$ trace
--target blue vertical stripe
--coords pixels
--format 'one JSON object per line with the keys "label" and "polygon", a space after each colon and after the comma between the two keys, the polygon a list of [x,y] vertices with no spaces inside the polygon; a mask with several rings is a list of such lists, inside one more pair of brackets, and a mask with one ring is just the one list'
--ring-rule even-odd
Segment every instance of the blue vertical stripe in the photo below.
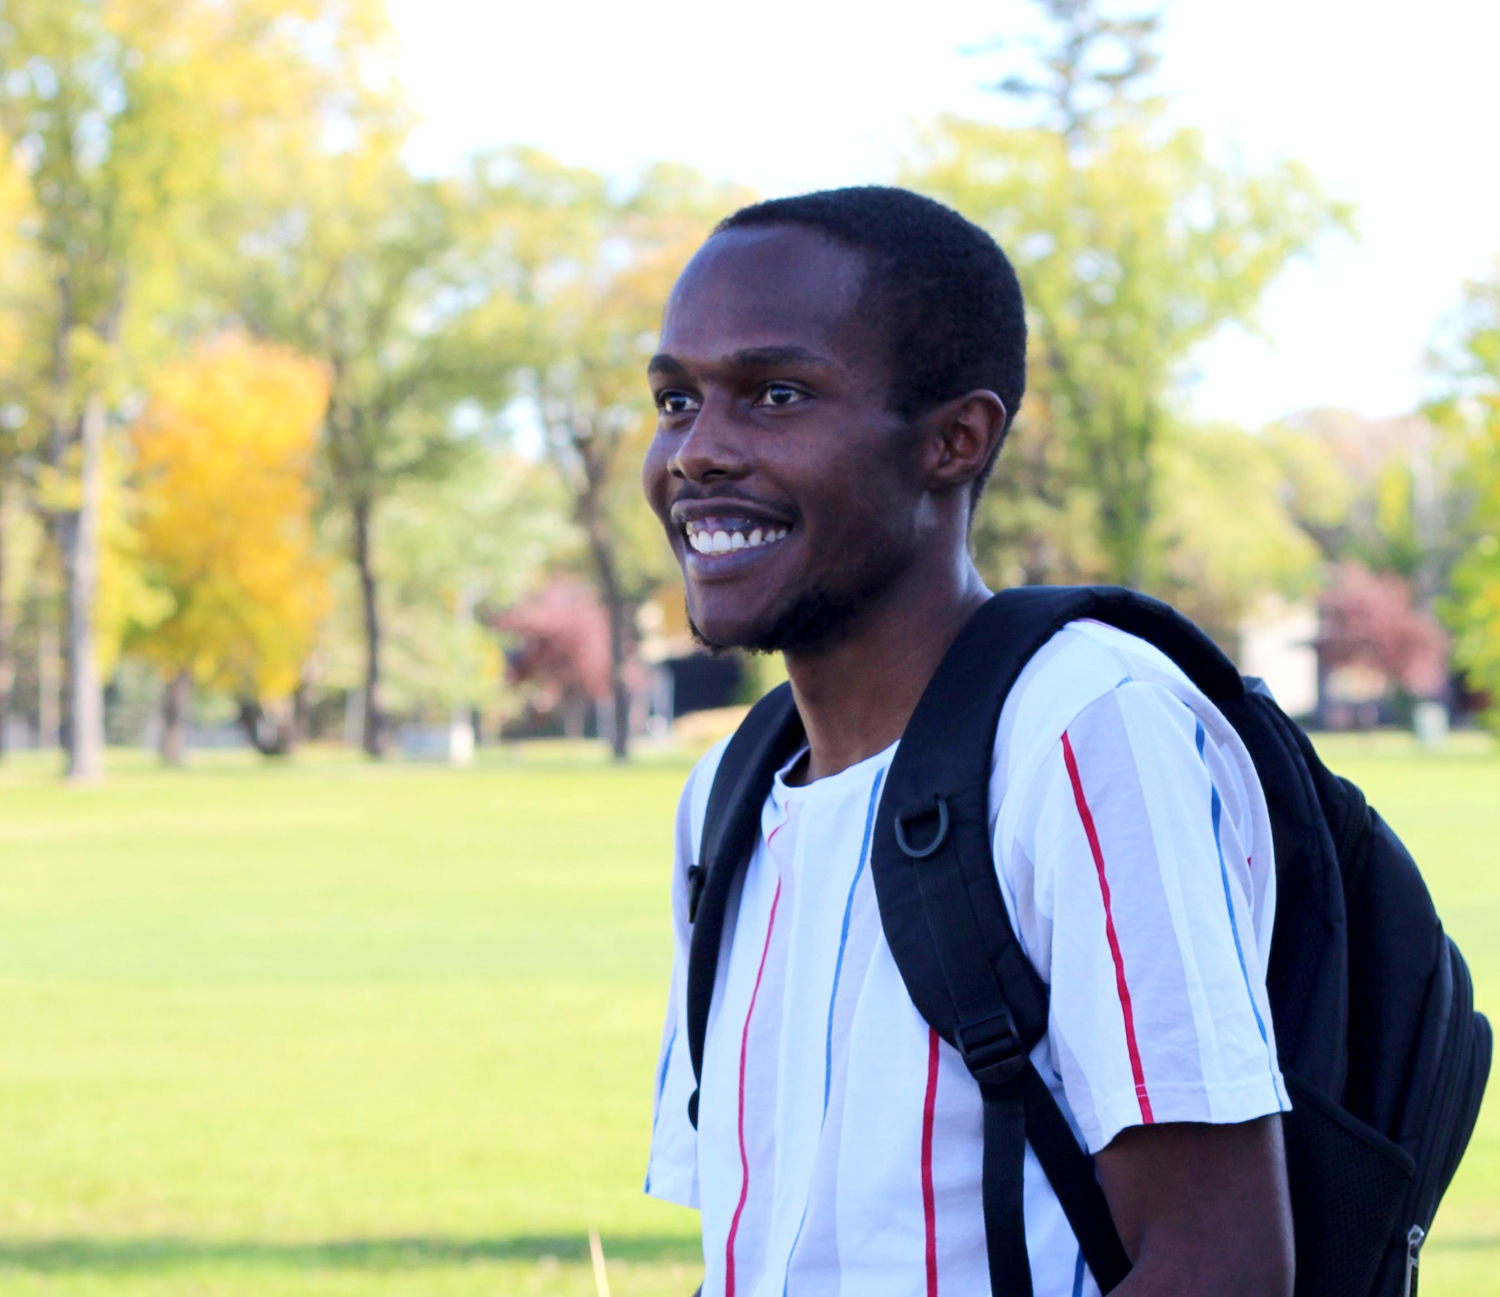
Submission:
{"label": "blue vertical stripe", "polygon": [[[885,770],[881,769],[874,778],[868,802],[866,822],[857,867],[847,895],[829,1001],[825,1045],[825,1079],[822,1115],[825,1122],[831,1093],[832,1051],[834,1016],[856,891],[866,865],[870,849],[874,820]],[[807,1207],[805,1203],[794,1240],[788,1255],[783,1286],[783,1297],[787,1297],[790,1269],[806,1221]]]}
{"label": "blue vertical stripe", "polygon": [[[1277,1081],[1268,1032],[1255,997],[1243,952],[1223,850],[1221,834],[1222,804],[1217,788],[1210,775],[1211,815],[1226,907],[1243,980],[1254,1018],[1262,1040],[1267,1049],[1268,1066],[1274,1091],[1279,1106],[1286,1107]],[[1198,753],[1207,772],[1207,762],[1204,754],[1205,734],[1201,721],[1197,721],[1195,740]]]}
{"label": "blue vertical stripe", "polygon": [[[657,1080],[655,1104],[653,1113],[652,1134],[653,1144],[659,1119],[661,1105],[673,1050],[678,1030],[678,1025],[674,1017],[673,1027],[660,1066]],[[649,1164],[645,1182],[644,1191],[649,1195],[651,1182]]]}
{"label": "blue vertical stripe", "polygon": [[867,815],[858,864],[847,895],[828,1009],[825,1049],[825,1081],[823,1101],[823,1114],[825,1118],[829,1101],[831,1081],[833,1025],[835,1008],[857,887],[865,868],[872,838],[873,822],[884,774],[883,769],[876,774],[868,804]]}
{"label": "blue vertical stripe", "polygon": [[1071,1297],[1082,1297],[1084,1280],[1086,1271],[1084,1256],[1080,1245],[1078,1251],[1075,1266]]}
{"label": "blue vertical stripe", "polygon": [[670,1064],[672,1052],[677,1037],[678,1027],[674,1014],[674,1024],[660,1066],[657,1081],[655,1106],[653,1116],[653,1133],[659,1117],[659,1113]]}

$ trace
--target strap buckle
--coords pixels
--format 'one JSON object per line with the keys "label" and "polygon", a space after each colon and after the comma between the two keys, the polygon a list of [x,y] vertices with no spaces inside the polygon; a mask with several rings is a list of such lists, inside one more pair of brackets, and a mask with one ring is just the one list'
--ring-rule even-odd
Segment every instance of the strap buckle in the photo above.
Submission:
{"label": "strap buckle", "polygon": [[955,1044],[967,1067],[979,1083],[995,1085],[1005,1084],[1020,1075],[1028,1060],[1028,1054],[1021,1042],[1009,1007],[1003,1005],[998,1013],[959,1024],[955,1030]]}

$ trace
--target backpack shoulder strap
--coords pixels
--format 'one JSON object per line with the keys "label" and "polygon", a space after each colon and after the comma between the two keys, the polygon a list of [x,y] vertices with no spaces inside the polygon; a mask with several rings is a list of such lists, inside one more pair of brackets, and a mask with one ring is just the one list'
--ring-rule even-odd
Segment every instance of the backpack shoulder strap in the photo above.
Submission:
{"label": "backpack shoulder strap", "polygon": [[[887,777],[875,830],[870,863],[886,939],[913,1002],[933,1029],[958,1051],[979,1085],[984,1104],[983,1200],[992,1291],[1029,1297],[1031,1286],[1024,1231],[1023,1170],[1025,1147],[1029,1141],[1050,1179],[1102,1292],[1115,1287],[1130,1269],[1092,1166],[1028,1055],[1046,1031],[1048,992],[1015,937],[999,886],[990,839],[988,795],[995,737],[1004,701],[1032,656],[1065,624],[1082,617],[1155,624],[1163,606],[1140,608],[1131,592],[1083,587],[1026,587],[999,593],[975,613],[943,659],[910,719]],[[1198,632],[1185,633],[1167,618],[1171,631],[1189,643]]]}
{"label": "backpack shoulder strap", "polygon": [[705,1036],[719,960],[726,907],[735,882],[747,864],[759,834],[762,809],[773,785],[775,773],[805,740],[789,684],[783,683],[758,700],[729,742],[718,766],[707,804],[698,860],[689,869],[689,919],[691,930],[688,965],[687,1009],[689,1050],[696,1084],[689,1101],[689,1117],[695,1127]]}
{"label": "backpack shoulder strap", "polygon": [[1233,662],[1199,627],[1168,604],[1138,592],[1118,587],[1072,587],[1086,597],[1075,617],[1101,621],[1152,644],[1168,656],[1211,701],[1220,702],[1242,697],[1248,686]]}
{"label": "backpack shoulder strap", "polygon": [[[976,988],[1003,985],[1018,1042],[1029,1050],[1046,1031],[1047,991],[1015,941],[995,877],[989,836],[988,793],[995,737],[1003,704],[1028,662],[1048,640],[1070,622],[1083,618],[1100,620],[1155,643],[1215,697],[1244,691],[1237,669],[1204,634],[1166,605],[1128,590],[1111,587],[1034,587],[1010,589],[994,596],[972,616],[940,664],[907,725],[887,779],[875,831],[872,866],[884,929],[915,1004],[940,1035],[960,1050],[983,1082],[987,1014],[968,1003]],[[973,968],[952,966],[950,960],[972,958]]]}

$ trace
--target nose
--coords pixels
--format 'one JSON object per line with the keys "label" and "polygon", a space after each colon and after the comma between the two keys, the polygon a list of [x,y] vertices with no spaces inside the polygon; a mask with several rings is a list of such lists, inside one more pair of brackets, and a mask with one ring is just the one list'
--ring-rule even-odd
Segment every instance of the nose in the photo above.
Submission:
{"label": "nose", "polygon": [[736,428],[730,414],[710,399],[704,403],[689,429],[682,437],[668,463],[669,472],[678,479],[701,484],[743,478],[749,473],[751,465],[743,430]]}

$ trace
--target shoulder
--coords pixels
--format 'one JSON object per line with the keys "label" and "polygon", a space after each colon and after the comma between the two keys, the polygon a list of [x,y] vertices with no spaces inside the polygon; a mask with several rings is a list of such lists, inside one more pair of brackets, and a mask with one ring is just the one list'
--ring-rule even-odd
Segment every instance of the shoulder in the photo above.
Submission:
{"label": "shoulder", "polygon": [[[1029,662],[1004,706],[996,740],[989,795],[993,848],[1004,891],[1025,948],[1037,958],[1048,948],[1047,929],[1059,903],[1059,873],[1103,848],[1111,860],[1111,886],[1147,888],[1175,861],[1212,862],[1211,880],[1218,885],[1219,830],[1236,837],[1239,858],[1273,859],[1267,811],[1253,761],[1230,722],[1169,657],[1145,641],[1100,623],[1078,622],[1065,627]],[[1256,916],[1269,913],[1273,899],[1271,870],[1259,870],[1252,889]]]}
{"label": "shoulder", "polygon": [[1090,707],[1122,690],[1139,698],[1153,698],[1169,712],[1193,715],[1209,724],[1216,737],[1231,731],[1215,707],[1164,652],[1146,641],[1098,621],[1073,621],[1052,637],[1027,664],[1003,706],[996,735],[995,757],[996,775],[1013,788],[1056,746],[1069,726]]}

